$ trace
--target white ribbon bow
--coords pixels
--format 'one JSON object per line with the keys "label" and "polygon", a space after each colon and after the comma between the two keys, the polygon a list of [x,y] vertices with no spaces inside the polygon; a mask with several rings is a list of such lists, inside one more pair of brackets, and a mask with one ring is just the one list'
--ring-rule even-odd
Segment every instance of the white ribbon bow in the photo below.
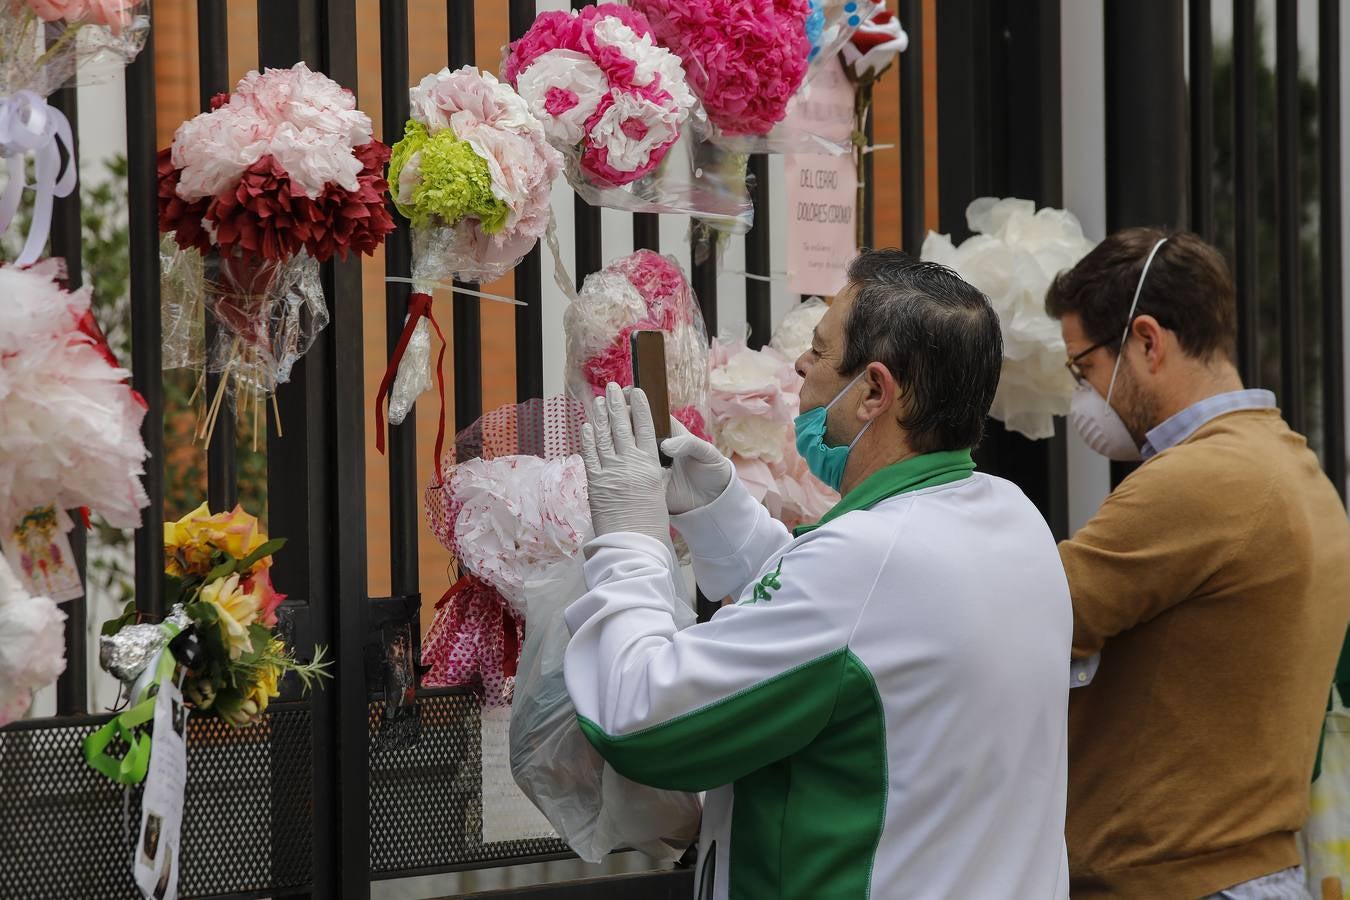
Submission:
{"label": "white ribbon bow", "polygon": [[[43,97],[32,91],[22,90],[9,97],[0,97],[0,157],[7,160],[8,180],[4,193],[0,198],[0,235],[6,231],[16,215],[24,189],[31,187],[35,192],[32,220],[23,250],[15,262],[19,265],[29,265],[37,261],[45,248],[51,225],[54,198],[71,195],[76,183],[76,164],[73,151],[74,142],[69,122],[61,111],[48,105]],[[26,180],[25,155],[30,152],[35,156],[35,182],[29,186]],[[65,147],[67,162],[62,170],[60,146]]]}

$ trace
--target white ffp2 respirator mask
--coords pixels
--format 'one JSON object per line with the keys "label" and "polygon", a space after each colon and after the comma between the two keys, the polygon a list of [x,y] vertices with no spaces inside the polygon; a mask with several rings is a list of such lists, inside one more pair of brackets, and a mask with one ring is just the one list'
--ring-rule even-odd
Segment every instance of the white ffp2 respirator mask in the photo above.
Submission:
{"label": "white ffp2 respirator mask", "polygon": [[1119,345],[1116,362],[1106,396],[1102,397],[1090,384],[1080,382],[1071,400],[1069,419],[1086,444],[1094,451],[1114,461],[1137,461],[1141,459],[1140,449],[1122,419],[1109,403],[1123,358],[1124,347],[1149,267],[1154,257],[1167,238],[1163,238],[1154,245],[1145,261],[1127,318],[1126,326]]}

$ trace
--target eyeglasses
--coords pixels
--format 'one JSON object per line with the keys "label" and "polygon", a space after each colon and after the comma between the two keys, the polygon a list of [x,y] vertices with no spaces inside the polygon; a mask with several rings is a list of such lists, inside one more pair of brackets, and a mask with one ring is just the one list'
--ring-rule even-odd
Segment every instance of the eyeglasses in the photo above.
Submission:
{"label": "eyeglasses", "polygon": [[1114,343],[1114,339],[1107,339],[1096,343],[1077,354],[1065,362],[1065,366],[1079,385],[1086,384],[1086,378],[1080,366],[1080,361],[1097,350]]}

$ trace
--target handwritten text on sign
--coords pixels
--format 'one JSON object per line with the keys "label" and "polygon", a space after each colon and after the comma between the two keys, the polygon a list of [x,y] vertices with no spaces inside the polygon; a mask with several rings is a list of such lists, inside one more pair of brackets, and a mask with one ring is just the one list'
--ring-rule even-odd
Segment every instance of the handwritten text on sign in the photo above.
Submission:
{"label": "handwritten text on sign", "polygon": [[852,158],[804,154],[788,154],[786,158],[789,216],[788,231],[790,291],[797,294],[835,295],[845,286],[847,265],[857,253],[855,213],[857,183]]}
{"label": "handwritten text on sign", "polygon": [[[788,153],[785,160],[788,208],[789,288],[792,293],[834,296],[845,286],[847,265],[856,254],[856,206],[857,176],[851,154],[839,155]],[[792,109],[793,126],[846,145],[853,126],[853,88],[839,66],[823,69],[810,83],[808,95]]]}

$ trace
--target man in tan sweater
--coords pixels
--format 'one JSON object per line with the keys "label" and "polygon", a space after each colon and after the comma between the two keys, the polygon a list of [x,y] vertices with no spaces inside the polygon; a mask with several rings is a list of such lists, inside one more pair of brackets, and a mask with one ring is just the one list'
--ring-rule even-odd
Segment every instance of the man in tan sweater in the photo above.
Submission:
{"label": "man in tan sweater", "polygon": [[1350,524],[1337,494],[1302,437],[1286,427],[1269,391],[1244,390],[1235,366],[1236,308],[1233,283],[1221,255],[1194,235],[1135,228],[1114,234],[1051,286],[1046,308],[1062,325],[1071,369],[1080,382],[1070,418],[1091,447],[1115,459],[1143,459],[1084,528],[1060,546],[1074,606],[1074,663],[1069,726],[1069,785],[1066,833],[1074,900],[1093,898],[1269,900],[1306,897],[1295,834],[1306,821],[1311,776],[1331,679],[1350,614]]}

